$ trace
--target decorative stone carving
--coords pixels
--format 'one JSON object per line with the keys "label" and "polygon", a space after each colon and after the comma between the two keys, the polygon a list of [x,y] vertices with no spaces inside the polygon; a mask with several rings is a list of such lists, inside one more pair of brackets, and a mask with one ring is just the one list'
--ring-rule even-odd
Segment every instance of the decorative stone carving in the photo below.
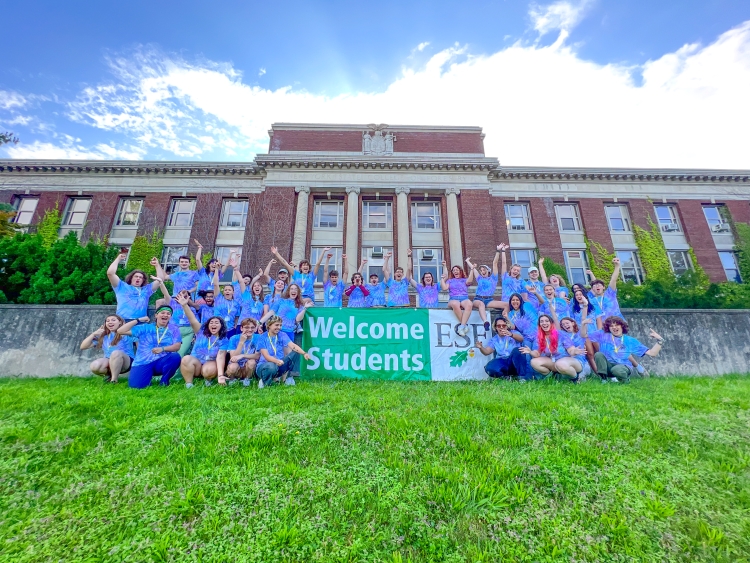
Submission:
{"label": "decorative stone carving", "polygon": [[[379,156],[392,155],[394,151],[394,143],[397,139],[391,132],[384,134],[384,130],[389,126],[385,124],[378,125],[374,124],[368,125],[369,130],[363,132],[362,143],[362,150],[364,155],[372,155]],[[372,135],[370,131],[373,131]]]}
{"label": "decorative stone carving", "polygon": [[445,189],[445,194],[447,195],[451,195],[451,194],[455,195],[459,195],[460,194],[460,190],[461,189],[456,186],[450,186]]}
{"label": "decorative stone carving", "polygon": [[408,195],[410,192],[410,188],[406,186],[398,186],[395,188],[395,192],[398,196],[398,194],[403,194]]}
{"label": "decorative stone carving", "polygon": [[353,193],[357,195],[360,193],[360,189],[359,187],[355,187],[349,186],[351,187],[346,187],[346,193],[349,194]]}
{"label": "decorative stone carving", "polygon": [[305,185],[295,186],[295,192],[298,193],[304,193],[309,194],[310,192],[310,187]]}

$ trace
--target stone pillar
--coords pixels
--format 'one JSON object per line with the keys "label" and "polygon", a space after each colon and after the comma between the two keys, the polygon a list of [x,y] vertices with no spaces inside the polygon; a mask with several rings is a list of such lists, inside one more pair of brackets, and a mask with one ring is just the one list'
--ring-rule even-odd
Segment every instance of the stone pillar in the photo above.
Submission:
{"label": "stone pillar", "polygon": [[[351,267],[350,275],[357,271],[358,264],[359,224],[359,199],[360,187],[346,187],[347,199],[347,211],[345,241],[345,251],[349,263]],[[349,284],[349,279],[344,281]],[[342,262],[342,271],[344,265]]]}
{"label": "stone pillar", "polygon": [[397,266],[401,266],[406,268],[407,260],[407,251],[410,247],[410,229],[408,199],[408,195],[410,192],[410,188],[403,186],[394,188],[397,195],[397,233],[398,243],[397,254],[394,255],[390,271],[394,271]]}
{"label": "stone pillar", "polygon": [[448,230],[450,260],[447,261],[449,268],[455,265],[463,267],[463,262],[461,233],[457,200],[457,195],[460,194],[460,189],[454,186],[446,188],[446,195]]}
{"label": "stone pillar", "polygon": [[297,198],[295,224],[293,239],[292,261],[297,264],[305,258],[308,215],[308,202],[310,190],[309,186],[297,186],[294,191],[298,193]]}

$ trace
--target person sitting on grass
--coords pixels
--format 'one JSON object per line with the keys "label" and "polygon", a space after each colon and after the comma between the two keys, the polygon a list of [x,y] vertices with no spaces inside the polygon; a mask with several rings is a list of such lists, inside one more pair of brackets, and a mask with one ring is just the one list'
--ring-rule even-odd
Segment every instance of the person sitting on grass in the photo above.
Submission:
{"label": "person sitting on grass", "polygon": [[147,324],[150,318],[146,317],[129,321],[117,329],[117,334],[133,336],[137,343],[137,348],[135,358],[132,364],[128,383],[130,388],[144,388],[150,386],[152,377],[161,375],[160,385],[168,385],[171,378],[180,366],[181,358],[177,352],[180,348],[182,340],[179,330],[176,325],[170,324],[173,309],[168,305],[162,305],[156,309],[154,324]]}
{"label": "person sitting on grass", "polygon": [[211,317],[206,323],[201,324],[188,304],[189,298],[182,291],[176,298],[185,316],[189,320],[191,329],[195,335],[195,343],[190,355],[184,356],[181,361],[180,369],[186,388],[192,388],[194,378],[199,376],[204,378],[205,385],[210,386],[213,379],[217,378],[220,385],[226,385],[226,378],[224,374],[225,360],[226,355],[223,351],[228,350],[227,328],[223,319],[217,316]]}
{"label": "person sitting on grass", "polygon": [[290,340],[288,336],[282,331],[282,319],[277,316],[272,316],[266,322],[267,331],[257,339],[256,349],[261,353],[257,365],[256,372],[259,379],[258,388],[263,388],[271,384],[276,380],[287,385],[295,385],[294,378],[289,375],[294,366],[296,354],[300,354],[309,361],[310,357],[304,350]]}
{"label": "person sitting on grass", "polygon": [[530,372],[526,358],[519,350],[524,340],[524,336],[517,330],[511,329],[507,320],[502,317],[497,317],[494,322],[495,334],[486,345],[480,343],[475,347],[486,356],[494,353],[494,358],[485,367],[485,372],[492,378],[509,378],[515,375],[524,381],[534,377]]}
{"label": "person sitting on grass", "polygon": [[242,320],[240,324],[241,333],[233,336],[229,340],[227,350],[229,351],[230,359],[226,369],[226,374],[231,378],[238,378],[242,380],[244,386],[249,386],[255,375],[256,365],[260,355],[256,348],[257,341],[259,337],[256,333],[260,323],[255,319],[250,317]]}
{"label": "person sitting on grass", "polygon": [[94,360],[89,367],[94,374],[105,376],[105,382],[118,383],[119,374],[129,372],[135,354],[134,349],[134,343],[132,337],[118,334],[117,329],[126,323],[119,315],[108,315],[103,325],[84,339],[80,346],[81,351],[97,347],[103,349],[104,357]]}
{"label": "person sitting on grass", "polygon": [[577,348],[566,333],[562,333],[556,328],[554,319],[550,315],[540,314],[538,321],[538,329],[536,341],[532,349],[525,346],[520,348],[520,352],[532,356],[531,368],[543,378],[556,371],[555,363],[563,358],[579,356],[586,353],[585,348]]}
{"label": "person sitting on grass", "polygon": [[146,273],[141,270],[134,270],[125,277],[124,281],[120,279],[117,273],[118,265],[127,258],[127,252],[121,252],[108,268],[106,273],[114,291],[117,303],[116,313],[127,322],[146,317],[150,298],[166,275],[161,267],[157,258],[153,257],[150,262],[156,269],[157,275],[152,283],[148,284]]}
{"label": "person sitting on grass", "polygon": [[647,356],[654,357],[658,355],[665,341],[665,340],[651,328],[649,336],[657,341],[650,349],[628,334],[628,324],[623,318],[611,316],[604,320],[603,330],[597,333],[595,340],[599,347],[599,351],[593,354],[597,372],[604,382],[608,381],[615,382],[628,383],[635,370],[630,356],[639,357]]}

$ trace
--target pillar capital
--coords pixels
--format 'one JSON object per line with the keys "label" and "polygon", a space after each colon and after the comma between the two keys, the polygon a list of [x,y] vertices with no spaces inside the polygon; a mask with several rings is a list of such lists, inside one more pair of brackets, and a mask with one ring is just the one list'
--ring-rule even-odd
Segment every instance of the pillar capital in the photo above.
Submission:
{"label": "pillar capital", "polygon": [[449,195],[459,195],[460,193],[460,189],[456,186],[450,186],[445,189],[445,192],[446,196]]}
{"label": "pillar capital", "polygon": [[358,195],[360,192],[360,188],[356,186],[348,186],[350,187],[346,187],[346,193],[348,194],[352,194]]}
{"label": "pillar capital", "polygon": [[310,192],[310,187],[306,185],[295,186],[295,192],[298,193],[302,193],[309,194]]}
{"label": "pillar capital", "polygon": [[395,193],[399,195],[402,194],[408,195],[410,192],[410,188],[406,186],[397,186],[395,189]]}

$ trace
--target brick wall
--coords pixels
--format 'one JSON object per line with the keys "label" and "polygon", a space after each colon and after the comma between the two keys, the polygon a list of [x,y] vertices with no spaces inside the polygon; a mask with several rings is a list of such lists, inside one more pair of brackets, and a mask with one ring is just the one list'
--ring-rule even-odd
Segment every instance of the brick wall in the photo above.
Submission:
{"label": "brick wall", "polygon": [[750,202],[743,200],[731,200],[726,202],[727,207],[733,220],[736,222],[740,222],[750,224]]}
{"label": "brick wall", "polygon": [[564,259],[561,242],[554,207],[554,201],[550,198],[530,198],[530,208],[536,243],[540,253],[540,257],[546,257],[561,265],[564,265]]}
{"label": "brick wall", "polygon": [[214,250],[218,226],[221,214],[222,201],[225,195],[220,193],[209,193],[205,194],[198,194],[196,200],[195,209],[188,247],[188,255],[194,255],[197,250],[197,246],[194,241],[196,238],[203,246],[205,251],[214,254]]}
{"label": "brick wall", "polygon": [[0,191],[0,203],[5,203],[10,204],[13,202],[14,194],[13,192],[8,190],[9,191]]}
{"label": "brick wall", "polygon": [[614,249],[605,212],[603,199],[595,198],[583,198],[578,203],[586,237],[592,241],[601,244],[610,254]]}
{"label": "brick wall", "polygon": [[494,224],[497,220],[493,215],[493,210],[492,200],[497,198],[490,196],[489,192],[484,190],[463,190],[460,195],[461,211],[462,240],[465,257],[471,257],[473,264],[491,264],[497,244],[494,235]]}
{"label": "brick wall", "polygon": [[171,197],[180,197],[180,194],[160,193],[146,193],[138,224],[138,235],[147,235],[153,232],[154,229],[161,230],[165,228]]}
{"label": "brick wall", "polygon": [[633,224],[647,230],[651,229],[648,219],[650,218],[652,222],[656,223],[655,211],[652,202],[646,199],[635,199],[628,202],[628,203]]}
{"label": "brick wall", "polygon": [[[259,268],[264,268],[272,257],[270,250],[271,246],[277,246],[280,254],[287,260],[291,259],[295,212],[296,198],[294,187],[270,187],[260,194],[250,194],[250,198],[247,226],[243,246],[242,271],[255,274]],[[277,263],[270,273],[273,277],[281,266]],[[312,206],[312,197],[309,204]]]}
{"label": "brick wall", "polygon": [[35,214],[33,224],[38,224],[42,219],[47,211],[53,209],[57,203],[61,216],[64,212],[66,199],[72,195],[61,192],[41,192]]}
{"label": "brick wall", "polygon": [[[480,133],[440,133],[418,132],[402,132],[394,131],[396,138],[394,145],[394,152],[435,153],[479,153],[484,154],[483,140]],[[361,149],[361,138],[360,140],[360,151]]]}
{"label": "brick wall", "polygon": [[505,202],[502,198],[490,196],[490,205],[492,217],[492,224],[494,236],[493,245],[493,253],[495,252],[497,245],[502,242],[507,243],[509,238],[504,207]]}
{"label": "brick wall", "polygon": [[694,200],[678,200],[678,210],[688,243],[693,249],[699,264],[713,282],[726,281],[726,276],[715,246],[710,229],[704,215],[701,202]]}
{"label": "brick wall", "polygon": [[88,240],[92,235],[100,238],[109,235],[114,221],[114,217],[118,206],[119,197],[118,193],[112,192],[106,192],[104,193],[96,193],[91,196],[91,202],[86,224],[83,231],[82,240]]}

